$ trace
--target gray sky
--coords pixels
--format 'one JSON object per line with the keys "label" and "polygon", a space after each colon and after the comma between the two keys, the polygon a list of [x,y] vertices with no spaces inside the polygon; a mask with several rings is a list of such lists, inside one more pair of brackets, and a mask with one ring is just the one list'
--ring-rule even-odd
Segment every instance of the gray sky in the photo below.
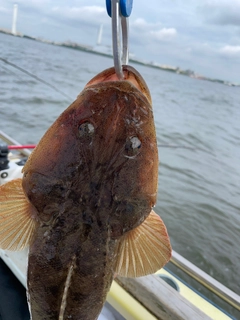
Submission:
{"label": "gray sky", "polygon": [[[214,78],[222,79],[240,83],[240,0],[134,0],[132,13],[129,20],[130,24],[130,52],[134,53],[136,58],[179,67],[183,69],[191,69],[200,74]],[[11,29],[13,4],[18,3],[18,11],[17,30],[22,33],[51,40],[60,41],[69,40],[83,44],[94,46],[96,45],[98,31],[100,24],[104,24],[102,43],[107,46],[111,46],[111,20],[107,14],[105,7],[105,0],[60,0],[56,1],[44,0],[21,0],[17,1],[5,0],[0,0],[0,28],[6,28]]]}

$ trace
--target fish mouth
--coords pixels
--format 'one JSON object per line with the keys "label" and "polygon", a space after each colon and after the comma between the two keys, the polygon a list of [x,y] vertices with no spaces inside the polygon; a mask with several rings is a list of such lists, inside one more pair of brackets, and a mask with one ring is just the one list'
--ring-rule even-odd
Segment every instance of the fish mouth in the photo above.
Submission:
{"label": "fish mouth", "polygon": [[92,85],[95,85],[99,83],[107,82],[111,82],[115,81],[120,82],[125,82],[125,81],[129,82],[143,94],[147,99],[150,104],[151,104],[151,97],[150,92],[145,81],[137,70],[131,66],[127,65],[122,66],[123,70],[124,78],[123,80],[119,80],[114,67],[105,70],[96,76],[87,83],[85,87],[86,88]]}

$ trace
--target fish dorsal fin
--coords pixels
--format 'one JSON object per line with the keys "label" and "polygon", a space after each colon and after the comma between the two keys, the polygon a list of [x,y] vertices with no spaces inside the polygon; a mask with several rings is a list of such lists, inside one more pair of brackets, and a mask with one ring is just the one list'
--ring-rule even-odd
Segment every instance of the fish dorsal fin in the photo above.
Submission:
{"label": "fish dorsal fin", "polygon": [[22,179],[15,179],[1,186],[0,187],[0,248],[15,251],[24,249],[30,242],[34,233],[37,221],[32,217],[36,215],[36,210],[34,206],[30,203],[26,197],[22,188]]}
{"label": "fish dorsal fin", "polygon": [[169,237],[165,225],[159,216],[152,210],[151,213],[143,223],[136,228],[128,232],[120,242],[118,249],[118,255],[115,272],[119,275],[125,277],[139,277],[154,273],[165,265],[169,260],[171,256],[171,246]]}

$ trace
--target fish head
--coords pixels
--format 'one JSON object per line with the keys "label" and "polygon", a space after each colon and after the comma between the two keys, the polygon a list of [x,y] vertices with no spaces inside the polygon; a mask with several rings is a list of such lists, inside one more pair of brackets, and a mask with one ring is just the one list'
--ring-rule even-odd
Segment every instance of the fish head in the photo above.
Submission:
{"label": "fish head", "polygon": [[109,225],[112,238],[118,238],[126,232],[140,225],[149,214],[156,201],[158,172],[158,156],[155,129],[150,94],[145,82],[139,73],[133,68],[129,66],[123,66],[124,80],[118,80],[114,68],[108,69],[99,74],[90,81],[75,101],[60,116],[45,134],[32,154],[24,168],[23,187],[27,196],[39,213],[39,220],[46,222],[51,221],[52,217],[62,212],[69,206],[76,206],[88,208],[92,212],[101,209],[104,214],[103,220]]}

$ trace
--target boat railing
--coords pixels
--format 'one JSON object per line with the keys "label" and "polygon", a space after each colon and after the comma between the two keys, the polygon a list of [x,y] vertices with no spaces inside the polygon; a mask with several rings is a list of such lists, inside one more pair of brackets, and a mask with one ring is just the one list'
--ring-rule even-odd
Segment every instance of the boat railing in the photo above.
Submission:
{"label": "boat railing", "polygon": [[172,253],[171,263],[172,263],[177,267],[194,279],[223,300],[238,310],[240,310],[240,296],[234,292],[232,291],[209,275],[196,266],[176,252],[174,250]]}
{"label": "boat railing", "polygon": [[[0,129],[0,139],[4,141],[5,143],[15,145],[21,145],[21,144],[12,138],[2,131]],[[31,151],[27,149],[22,149],[19,152],[23,155],[25,156],[29,156],[31,153]]]}

